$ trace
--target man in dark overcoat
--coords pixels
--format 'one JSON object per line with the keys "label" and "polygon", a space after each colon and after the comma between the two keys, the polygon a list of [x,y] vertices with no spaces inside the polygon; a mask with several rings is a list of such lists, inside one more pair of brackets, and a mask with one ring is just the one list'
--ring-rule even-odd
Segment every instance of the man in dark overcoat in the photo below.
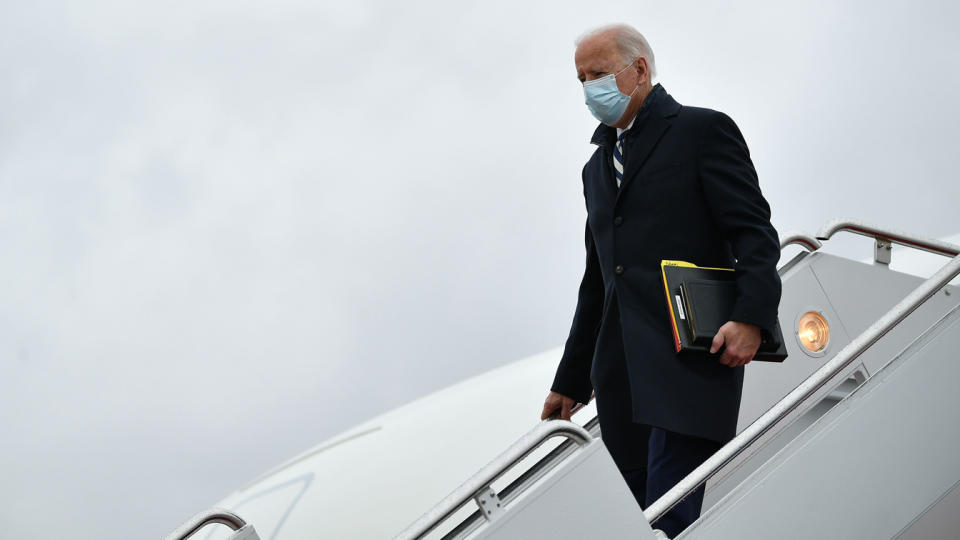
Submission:
{"label": "man in dark overcoat", "polygon": [[[587,213],[585,232],[586,263],[572,325],[541,418],[556,413],[569,420],[571,408],[595,396],[602,439],[642,508],[651,504],[735,435],[745,366],[755,355],[764,333],[772,335],[782,288],[777,269],[779,242],[743,136],[729,116],[716,110],[680,105],[660,84],[652,85],[655,69],[654,56],[645,38],[629,25],[612,25],[589,32],[576,42],[575,63],[589,109],[601,122],[590,141],[597,147],[581,172]],[[702,266],[735,268],[737,298],[730,320],[720,328],[709,354],[681,359],[676,354],[659,264],[663,259],[687,261]],[[653,525],[673,538],[699,516],[703,493],[702,487]]]}

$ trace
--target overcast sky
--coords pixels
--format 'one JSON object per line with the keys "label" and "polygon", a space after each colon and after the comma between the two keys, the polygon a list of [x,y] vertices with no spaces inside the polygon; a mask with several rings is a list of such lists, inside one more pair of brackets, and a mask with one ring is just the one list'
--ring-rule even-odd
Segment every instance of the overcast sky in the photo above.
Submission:
{"label": "overcast sky", "polygon": [[[614,21],[632,22],[646,35],[654,49],[660,82],[680,102],[728,112],[745,135],[778,231],[814,231],[830,217],[847,216],[938,238],[959,232],[957,168],[960,10],[956,2],[577,2],[330,2],[303,1],[0,2],[0,492],[0,536],[7,538],[156,538],[267,469],[348,427],[456,381],[563,343],[568,332],[583,266],[584,206],[580,176],[594,126],[574,75],[572,40],[587,27]],[[870,242],[848,242],[858,259],[870,254]]]}

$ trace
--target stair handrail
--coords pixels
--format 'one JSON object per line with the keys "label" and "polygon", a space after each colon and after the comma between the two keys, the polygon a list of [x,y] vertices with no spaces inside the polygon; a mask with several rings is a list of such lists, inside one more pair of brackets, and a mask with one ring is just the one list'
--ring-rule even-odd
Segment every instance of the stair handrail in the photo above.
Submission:
{"label": "stair handrail", "polygon": [[246,522],[236,514],[228,510],[220,508],[211,508],[195,515],[179,527],[164,538],[164,540],[185,540],[197,532],[204,527],[211,524],[221,524],[227,526],[233,531],[237,531],[246,526]]}
{"label": "stair handrail", "polygon": [[837,232],[845,231],[914,248],[949,257],[954,257],[960,254],[960,246],[937,239],[919,236],[879,227],[874,225],[851,219],[840,218],[831,220],[824,224],[815,236],[821,241],[830,239]]}
{"label": "stair handrail", "polygon": [[911,292],[810,376],[666,493],[643,511],[648,522],[652,523],[678,504],[743,452],[846,368],[879,340],[960,273],[960,255],[955,255],[950,261]]}
{"label": "stair handrail", "polygon": [[788,234],[780,239],[780,247],[781,251],[787,246],[793,244],[797,244],[802,246],[808,251],[812,252],[817,250],[822,247],[822,243],[816,238],[807,234],[799,232],[798,232]]}
{"label": "stair handrail", "polygon": [[552,420],[548,419],[539,423],[493,460],[468,479],[393,539],[404,540],[420,538],[432,530],[470,500],[485,490],[498,478],[552,437],[562,436],[573,441],[582,447],[590,443],[594,438],[582,426],[566,420]]}

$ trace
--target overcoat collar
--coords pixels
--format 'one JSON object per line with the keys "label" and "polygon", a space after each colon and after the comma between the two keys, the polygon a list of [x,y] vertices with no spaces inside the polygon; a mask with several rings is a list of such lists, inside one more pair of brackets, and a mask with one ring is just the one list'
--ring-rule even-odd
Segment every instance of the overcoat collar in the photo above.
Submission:
{"label": "overcoat collar", "polygon": [[[649,104],[645,102],[637,114],[639,118],[630,129],[626,131],[627,137],[645,129],[646,120],[643,116],[652,117],[674,117],[681,107],[666,91],[661,84],[657,83],[650,92],[647,97]],[[612,147],[616,140],[616,128],[600,123],[593,134],[591,143],[603,147]]]}
{"label": "overcoat collar", "polygon": [[[659,140],[669,127],[681,107],[658,83],[651,92],[658,90],[661,94],[651,102],[645,118],[638,118],[630,129],[625,132],[624,143],[624,177],[619,188],[616,187],[615,179],[611,179],[610,186],[615,192],[617,201],[635,177]],[[616,129],[601,123],[594,132],[591,142],[605,149],[607,154],[612,154],[612,148],[616,141]]]}

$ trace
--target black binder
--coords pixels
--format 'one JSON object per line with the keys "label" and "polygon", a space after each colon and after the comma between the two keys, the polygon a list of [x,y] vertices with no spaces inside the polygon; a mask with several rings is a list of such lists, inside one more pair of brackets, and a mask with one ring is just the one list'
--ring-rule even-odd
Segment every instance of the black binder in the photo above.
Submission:
{"label": "black binder", "polygon": [[[732,268],[700,267],[685,261],[661,260],[661,270],[677,355],[688,356],[693,352],[709,354],[712,341],[720,327],[729,320],[737,297],[735,274]],[[768,336],[766,332],[762,332],[763,340],[753,360],[781,362],[788,356],[779,322],[777,320],[773,336]],[[719,357],[721,350],[714,354]]]}

